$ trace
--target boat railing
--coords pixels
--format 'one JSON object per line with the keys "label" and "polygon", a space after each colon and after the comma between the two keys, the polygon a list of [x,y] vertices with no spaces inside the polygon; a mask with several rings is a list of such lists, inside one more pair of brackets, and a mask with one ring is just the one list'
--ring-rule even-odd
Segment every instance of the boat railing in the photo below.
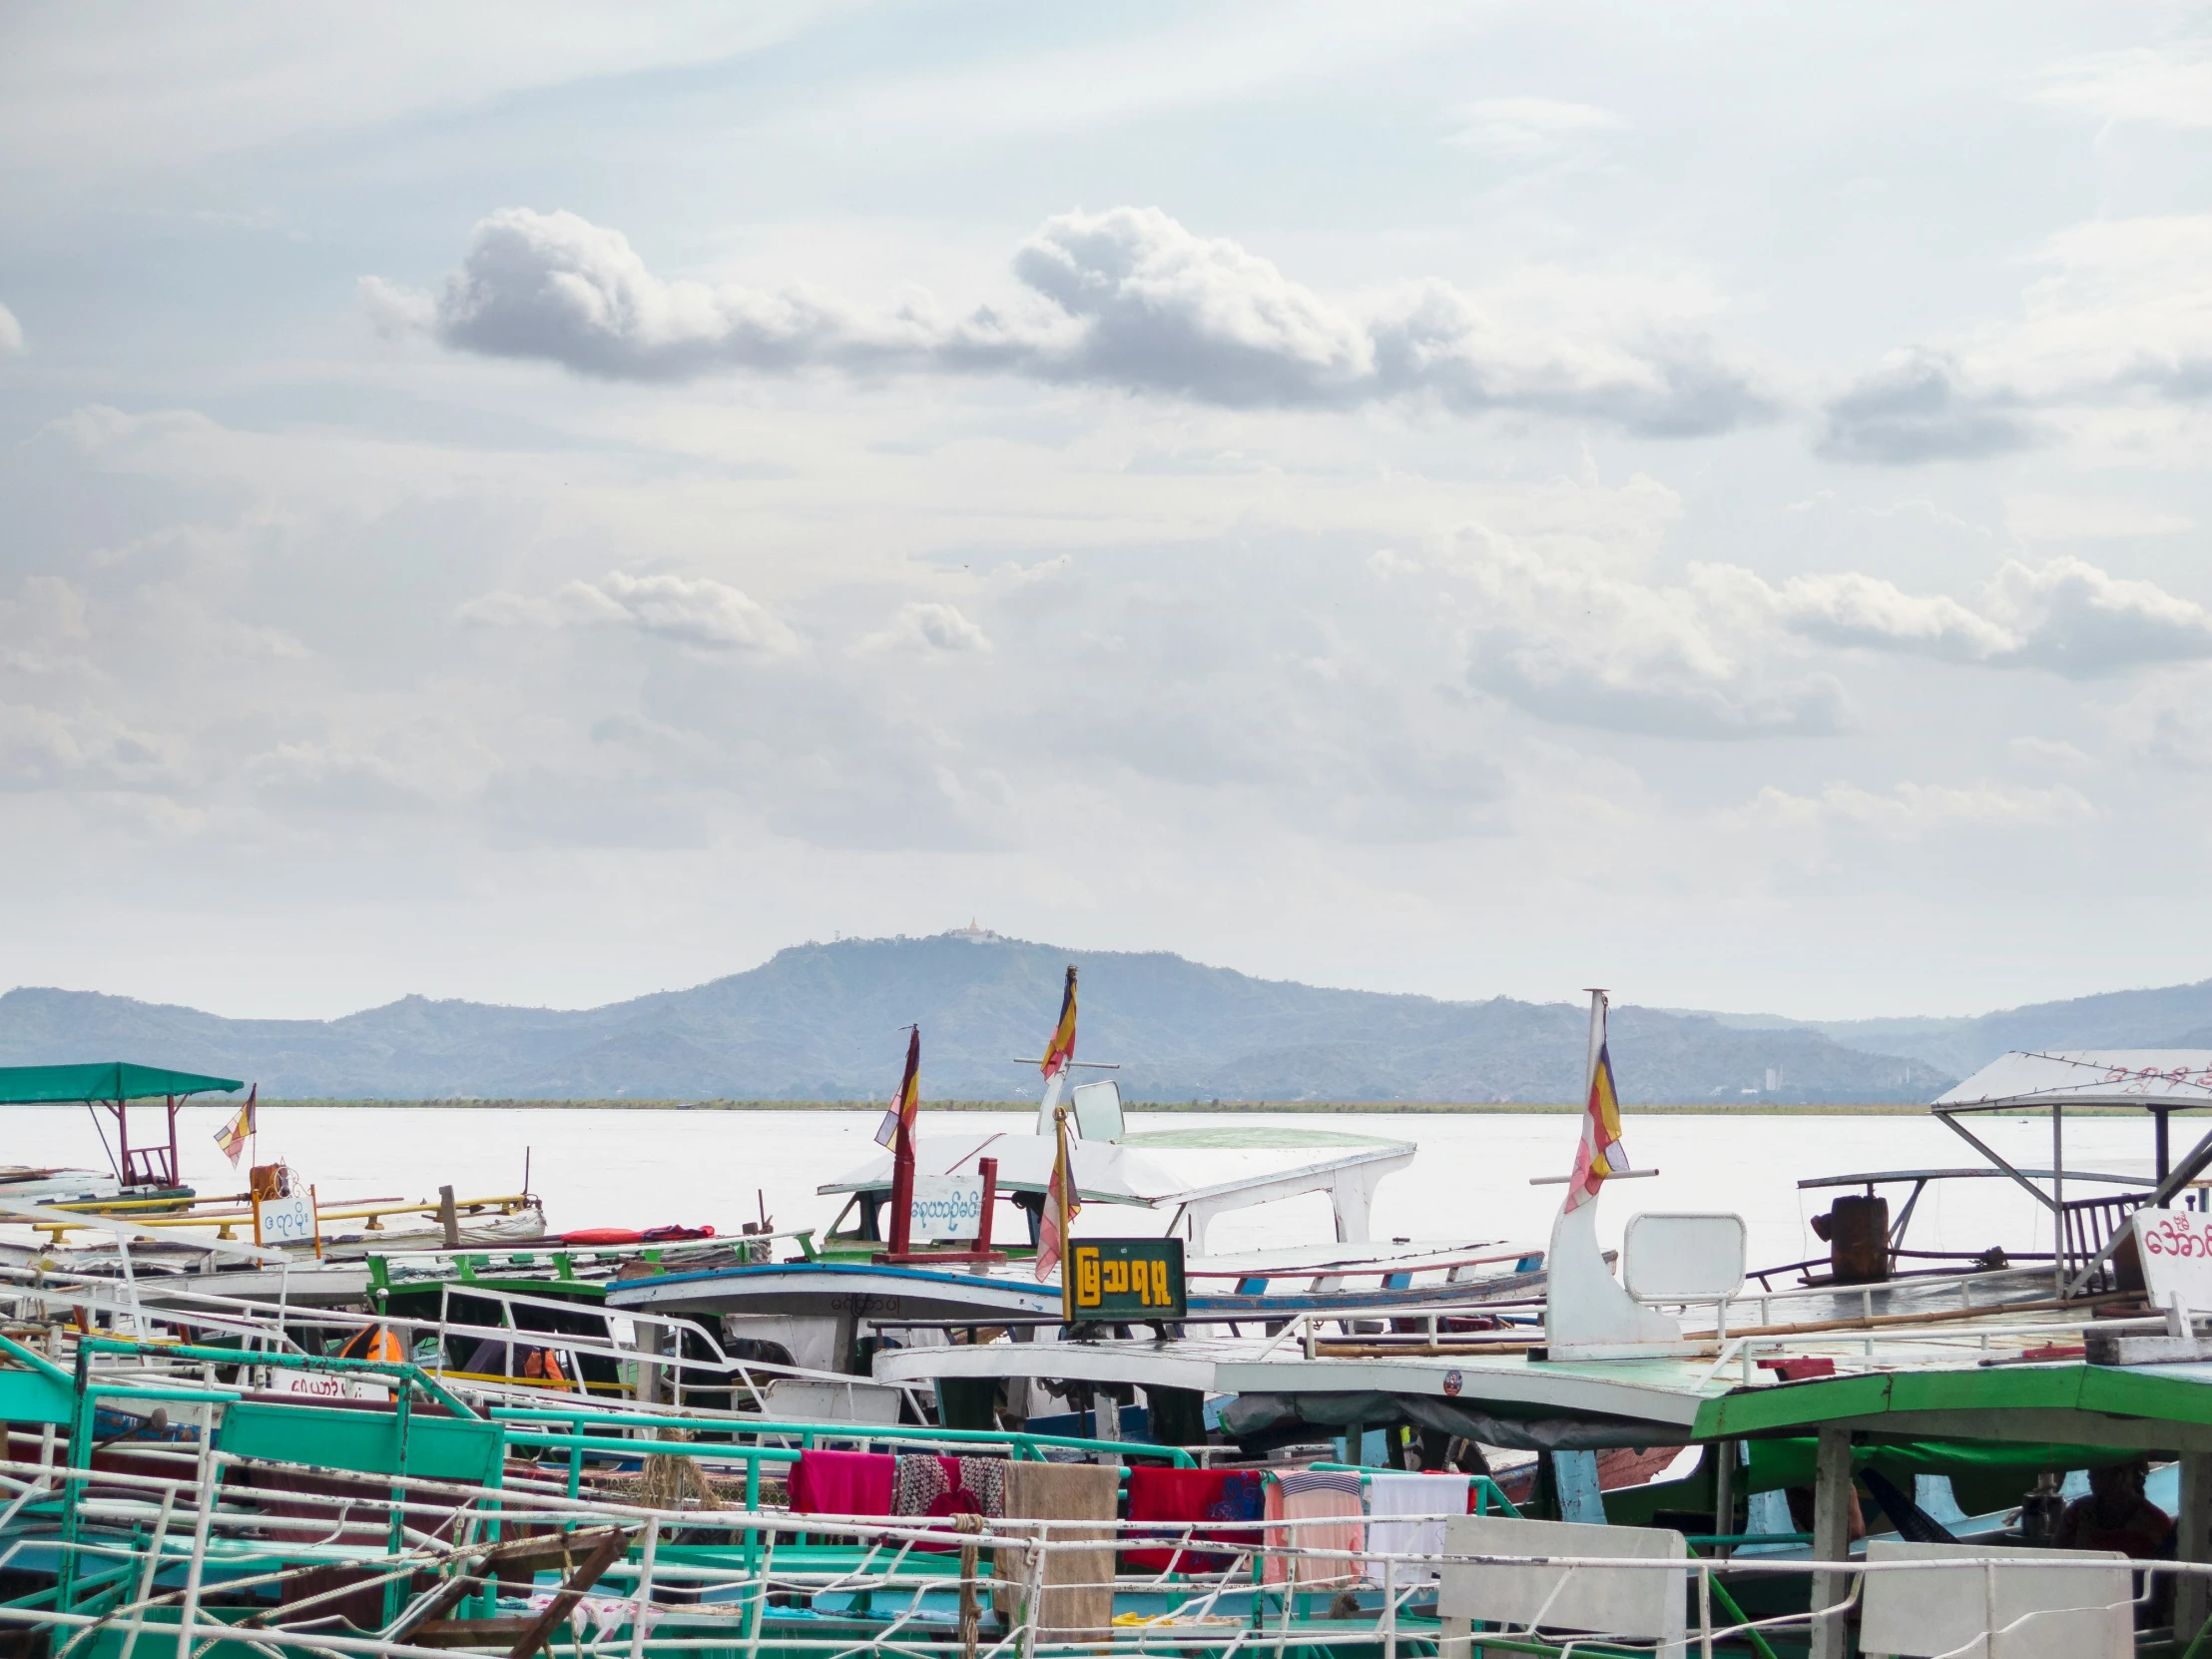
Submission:
{"label": "boat railing", "polygon": [[[253,1227],[255,1214],[250,1202],[246,1207],[204,1211],[195,1204],[181,1209],[176,1199],[98,1204],[96,1213],[119,1212],[128,1214],[136,1226],[153,1229],[217,1229],[216,1239],[233,1242],[237,1227]],[[444,1214],[443,1200],[400,1200],[394,1199],[316,1206],[317,1222],[367,1220],[363,1232],[381,1232],[385,1217],[418,1215],[436,1218]],[[463,1221],[489,1212],[504,1216],[518,1214],[534,1202],[530,1194],[463,1198],[453,1201],[453,1210]],[[31,1224],[60,1243],[66,1233],[102,1227],[92,1204],[64,1204],[52,1208],[87,1214],[81,1224],[55,1219]],[[234,1206],[238,1200],[228,1195],[213,1202]]]}
{"label": "boat railing", "polygon": [[[1207,1522],[1187,1547],[1213,1558],[1188,1570],[1120,1571],[1118,1550],[1184,1546],[1174,1526],[1090,1519],[822,1515],[765,1507],[751,1489],[744,1507],[659,1506],[557,1490],[525,1473],[492,1485],[418,1476],[333,1490],[258,1483],[258,1472],[286,1466],[208,1444],[166,1473],[0,1461],[0,1478],[24,1503],[0,1543],[0,1571],[52,1558],[53,1588],[0,1607],[0,1623],[44,1634],[55,1659],[137,1651],[156,1659],[227,1641],[265,1653],[433,1659],[457,1646],[648,1659],[768,1651],[810,1658],[869,1651],[1001,1659],[1049,1659],[1108,1651],[1224,1655],[1279,1646],[1397,1659],[1480,1650],[1549,1655],[1740,1643],[1763,1655],[1824,1623],[1842,1652],[1843,1627],[1912,1595],[1936,1598],[1975,1651],[2006,1635],[2044,1652],[2058,1620],[2092,1620],[2119,1634],[2181,1581],[2212,1576],[2206,1563],[2095,1559],[2047,1551],[1873,1559],[1617,1555],[1524,1543],[1508,1549],[1384,1548],[1338,1516]],[[1658,1608],[1671,1628],[1650,1629],[1632,1611],[1605,1611],[1568,1637],[1556,1612],[1572,1587],[1596,1585],[1608,1602]],[[308,1579],[335,1570],[382,1607],[369,1632],[332,1618],[331,1596]],[[1805,1610],[1747,1617],[1739,1591],[1802,1582]],[[1505,1581],[1524,1606],[1499,1613],[1497,1589]],[[696,1456],[696,1446],[654,1444],[652,1455]],[[523,1582],[500,1583],[506,1563],[521,1563]],[[1390,1516],[1408,1524],[1452,1516]]]}
{"label": "boat railing", "polygon": [[[542,1348],[577,1358],[589,1356],[637,1368],[637,1392],[658,1394],[665,1379],[675,1408],[684,1408],[686,1394],[729,1393],[734,1383],[751,1396],[758,1412],[770,1409],[769,1383],[785,1379],[873,1390],[894,1388],[921,1414],[909,1385],[883,1383],[850,1375],[729,1355],[712,1333],[694,1321],[635,1310],[615,1311],[475,1284],[446,1282],[441,1289],[439,1319],[434,1323],[391,1317],[380,1322],[407,1332],[410,1345],[418,1338],[434,1337],[440,1359],[436,1371],[474,1383],[518,1382],[512,1372],[517,1348]],[[444,1362],[453,1340],[498,1344],[503,1350],[504,1378],[462,1374]],[[517,1309],[601,1322],[606,1335],[526,1327],[516,1316]],[[458,1317],[452,1306],[454,1297],[497,1305],[502,1323],[491,1325]],[[638,1343],[617,1340],[620,1325],[656,1334],[660,1349],[650,1353]],[[589,1391],[572,1362],[574,1391]],[[707,1375],[708,1382],[687,1382],[687,1373]]]}

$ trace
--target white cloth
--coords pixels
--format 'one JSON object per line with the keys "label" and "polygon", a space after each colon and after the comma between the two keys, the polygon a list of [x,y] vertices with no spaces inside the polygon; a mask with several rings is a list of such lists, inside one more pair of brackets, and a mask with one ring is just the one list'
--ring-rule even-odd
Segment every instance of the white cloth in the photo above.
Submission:
{"label": "white cloth", "polygon": [[[1369,1549],[1384,1554],[1441,1554],[1444,1550],[1444,1517],[1467,1512],[1470,1477],[1456,1474],[1377,1471],[1366,1475]],[[1398,1584],[1437,1576],[1435,1567],[1398,1564],[1395,1580]],[[1371,1558],[1364,1566],[1368,1580],[1381,1583],[1383,1563]]]}

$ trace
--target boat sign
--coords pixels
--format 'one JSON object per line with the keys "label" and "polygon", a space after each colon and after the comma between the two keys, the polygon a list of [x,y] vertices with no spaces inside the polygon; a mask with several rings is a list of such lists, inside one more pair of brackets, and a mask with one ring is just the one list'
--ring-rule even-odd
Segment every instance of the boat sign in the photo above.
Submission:
{"label": "boat sign", "polygon": [[268,1392],[330,1399],[387,1400],[391,1397],[388,1386],[376,1381],[323,1372],[309,1372],[276,1367],[270,1372]]}
{"label": "boat sign", "polygon": [[1071,1245],[1063,1298],[1069,1323],[1115,1320],[1153,1323],[1184,1320],[1188,1315],[1182,1239],[1170,1238],[1082,1240]]}
{"label": "boat sign", "polygon": [[972,1241],[979,1238],[983,1183],[981,1175],[919,1175],[914,1176],[910,1238],[921,1241]]}
{"label": "boat sign", "polygon": [[2171,1307],[2177,1293],[2185,1310],[2212,1313],[2212,1215],[2192,1211],[2142,1208],[2130,1218],[2148,1299],[2160,1310]]}
{"label": "boat sign", "polygon": [[257,1242],[266,1245],[312,1243],[316,1236],[315,1208],[310,1194],[303,1192],[284,1197],[255,1200]]}

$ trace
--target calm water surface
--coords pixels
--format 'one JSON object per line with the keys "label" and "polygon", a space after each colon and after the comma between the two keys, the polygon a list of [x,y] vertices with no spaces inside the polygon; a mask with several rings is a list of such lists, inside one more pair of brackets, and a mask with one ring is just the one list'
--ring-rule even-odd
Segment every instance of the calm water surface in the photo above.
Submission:
{"label": "calm water surface", "polygon": [[[518,1191],[525,1162],[554,1229],[708,1223],[732,1232],[764,1202],[780,1227],[827,1223],[841,1204],[815,1191],[872,1157],[877,1112],[793,1112],[289,1108],[265,1112],[261,1157],[282,1157],[317,1185],[325,1203],[351,1198],[430,1197],[448,1181],[462,1197]],[[1770,1265],[1825,1253],[1805,1224],[1834,1194],[1798,1191],[1799,1178],[1860,1171],[1976,1165],[1978,1158],[1938,1122],[1923,1117],[1630,1116],[1625,1136],[1635,1166],[1660,1170],[1658,1178],[1614,1185],[1606,1194],[1599,1229],[1611,1245],[1635,1210],[1736,1211],[1749,1223],[1753,1264]],[[1414,1165],[1382,1182],[1375,1226],[1379,1236],[1544,1241],[1561,1195],[1558,1186],[1531,1188],[1530,1176],[1564,1174],[1572,1163],[1579,1120],[1567,1115],[1131,1114],[1131,1129],[1270,1125],[1355,1132],[1418,1143]],[[1915,1219],[1913,1242],[1923,1248],[2049,1247],[2037,1207],[2006,1180],[1982,1180],[1932,1188]],[[0,1107],[0,1163],[58,1163],[105,1168],[101,1146],[83,1108]],[[1301,1243],[1328,1237],[1328,1204],[1317,1194],[1221,1219],[1208,1241],[1215,1251]],[[2149,1173],[2147,1118],[2081,1118],[2068,1123],[2068,1164],[2123,1173]],[[212,1139],[229,1112],[202,1105],[181,1115],[185,1178],[205,1193],[241,1187]],[[2010,1159],[2046,1166],[2050,1147],[2045,1120],[1978,1119],[1983,1137]],[[923,1133],[1026,1132],[1035,1113],[927,1115]],[[1114,1231],[1159,1231],[1130,1212]]]}

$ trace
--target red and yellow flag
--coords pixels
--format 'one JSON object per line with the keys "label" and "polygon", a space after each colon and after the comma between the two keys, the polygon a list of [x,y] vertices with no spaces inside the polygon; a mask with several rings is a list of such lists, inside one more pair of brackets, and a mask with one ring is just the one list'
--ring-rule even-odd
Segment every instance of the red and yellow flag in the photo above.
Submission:
{"label": "red and yellow flag", "polygon": [[1050,1079],[1063,1072],[1072,1061],[1075,1048],[1077,996],[1077,968],[1072,964],[1067,968],[1062,1005],[1057,1024],[1049,1042],[1041,1066],[1044,1077]]}
{"label": "red and yellow flag", "polygon": [[[1065,1107],[1055,1113],[1056,1156],[1040,1219],[1035,1275],[1037,1281],[1042,1283],[1061,1262],[1070,1225],[1081,1210],[1079,1191],[1072,1168]],[[1072,968],[1070,993],[1072,997]]]}
{"label": "red and yellow flag", "polygon": [[236,1118],[219,1131],[215,1138],[234,1168],[257,1130],[258,1082],[250,1091],[248,1100],[243,1104]]}
{"label": "red and yellow flag", "polygon": [[917,1025],[912,1028],[901,1082],[875,1137],[878,1144],[888,1147],[898,1146],[902,1135],[910,1146],[918,1110],[919,1033]]}
{"label": "red and yellow flag", "polygon": [[1575,1163],[1564,1208],[1570,1211],[1596,1195],[1604,1179],[1627,1167],[1628,1161],[1624,1150],[1616,1087],[1609,1060],[1609,1047],[1601,1043],[1593,1070],[1590,1091]]}

